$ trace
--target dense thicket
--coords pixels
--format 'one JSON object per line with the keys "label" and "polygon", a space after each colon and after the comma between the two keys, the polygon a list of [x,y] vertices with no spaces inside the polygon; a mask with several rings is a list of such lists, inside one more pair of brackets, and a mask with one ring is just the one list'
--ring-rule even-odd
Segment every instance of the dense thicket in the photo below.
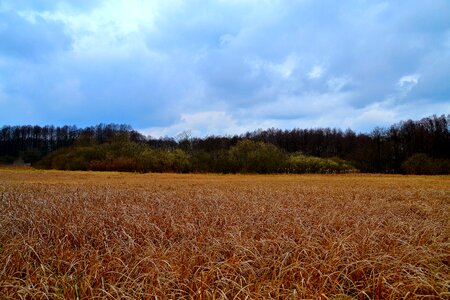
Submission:
{"label": "dense thicket", "polygon": [[0,163],[11,163],[18,157],[22,157],[24,161],[46,168],[92,170],[150,171],[157,172],[244,172],[267,173],[290,172],[300,173],[309,172],[346,172],[353,169],[368,172],[426,174],[450,174],[450,115],[428,117],[418,121],[404,121],[387,128],[376,128],[370,133],[356,133],[349,129],[345,131],[327,128],[283,130],[277,129],[259,130],[238,136],[211,136],[204,138],[192,138],[186,133],[177,139],[145,137],[127,125],[105,124],[80,129],[75,126],[56,127],[52,126],[2,126],[0,133]]}
{"label": "dense thicket", "polygon": [[142,141],[146,138],[132,129],[129,125],[107,124],[99,124],[99,125],[82,129],[75,126],[61,126],[63,127],[47,126],[42,127],[29,125],[23,126],[3,126],[0,131],[0,156],[4,158],[7,157],[17,157],[21,156],[25,159],[33,154],[39,158],[49,153],[58,149],[74,145],[85,145],[100,144],[113,141],[119,139],[124,139],[132,141]]}
{"label": "dense thicket", "polygon": [[64,148],[52,152],[36,163],[34,167],[46,169],[75,170],[146,172],[177,172],[181,173],[194,172],[237,173],[331,173],[354,172],[355,168],[345,161],[336,158],[328,159],[306,156],[297,153],[289,154],[270,144],[246,140],[239,141],[236,145],[227,150],[211,151],[197,151],[187,152],[179,148],[170,149],[150,147],[144,144],[123,140],[102,144]]}

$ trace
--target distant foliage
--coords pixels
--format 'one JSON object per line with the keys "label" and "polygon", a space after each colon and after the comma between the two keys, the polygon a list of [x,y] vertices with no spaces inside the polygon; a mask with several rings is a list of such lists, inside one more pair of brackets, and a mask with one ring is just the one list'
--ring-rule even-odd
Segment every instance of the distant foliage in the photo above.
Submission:
{"label": "distant foliage", "polygon": [[340,159],[325,159],[297,154],[290,155],[271,144],[244,140],[239,142],[228,150],[214,152],[196,151],[189,153],[181,149],[155,149],[139,143],[123,141],[98,145],[74,147],[60,149],[51,153],[38,162],[34,167],[46,169],[75,170],[110,171],[135,172],[169,172],[186,173],[190,172],[241,173],[332,173],[351,172],[355,170],[349,163]]}
{"label": "distant foliage", "polygon": [[55,127],[51,126],[3,126],[0,131],[0,164],[9,164],[20,157],[26,162],[41,168],[52,168],[68,170],[116,170],[146,172],[207,172],[230,173],[335,173],[358,171],[373,173],[442,174],[450,174],[448,163],[450,159],[450,115],[428,117],[418,121],[407,120],[386,128],[376,128],[370,133],[356,133],[349,129],[345,131],[327,128],[283,130],[273,128],[251,132],[236,136],[211,136],[203,138],[192,138],[189,132],[178,135],[177,139],[145,137],[127,125],[103,124],[82,129],[72,126]]}
{"label": "distant foliage", "polygon": [[229,162],[231,166],[231,170],[234,172],[245,173],[279,173],[283,171],[283,165],[287,158],[285,153],[273,145],[260,142],[256,142],[248,140],[244,140],[239,142],[236,146],[231,147],[229,151]]}
{"label": "distant foliage", "polygon": [[122,142],[116,142],[99,145],[65,148],[52,152],[34,166],[38,168],[49,169],[72,170],[111,171],[138,172],[190,172],[190,162],[186,154],[180,149],[171,150],[152,149],[142,144],[132,142],[124,141]]}
{"label": "distant foliage", "polygon": [[450,174],[450,160],[446,159],[434,159],[423,153],[418,153],[413,155],[405,161],[402,165],[403,171],[407,174],[429,175]]}
{"label": "distant foliage", "polygon": [[287,163],[286,170],[289,173],[319,173],[323,174],[342,173],[353,173],[358,171],[355,168],[347,162],[341,159],[337,158],[333,158],[329,159],[310,156],[306,156],[302,154],[295,154],[290,156]]}
{"label": "distant foliage", "polygon": [[2,155],[4,156],[0,156],[0,165],[8,165],[13,164],[13,163],[15,159],[15,157],[14,156],[6,155]]}

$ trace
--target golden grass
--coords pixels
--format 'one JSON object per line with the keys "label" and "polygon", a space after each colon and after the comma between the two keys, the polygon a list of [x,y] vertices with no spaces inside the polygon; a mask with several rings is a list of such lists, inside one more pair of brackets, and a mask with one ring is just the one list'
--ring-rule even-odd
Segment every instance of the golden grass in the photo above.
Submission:
{"label": "golden grass", "polygon": [[93,298],[154,299],[318,299],[392,299],[405,298],[450,299],[450,177],[351,175],[265,176],[215,175],[137,174],[0,170],[0,299],[89,299]]}

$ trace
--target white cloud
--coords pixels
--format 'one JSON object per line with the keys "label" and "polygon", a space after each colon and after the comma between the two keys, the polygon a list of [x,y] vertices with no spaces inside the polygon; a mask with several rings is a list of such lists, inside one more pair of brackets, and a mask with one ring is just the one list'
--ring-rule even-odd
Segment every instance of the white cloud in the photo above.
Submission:
{"label": "white cloud", "polygon": [[319,78],[324,74],[325,70],[322,66],[318,65],[317,65],[315,66],[314,66],[308,74],[307,73],[309,79],[317,79]]}
{"label": "white cloud", "polygon": [[262,120],[255,118],[250,118],[246,116],[235,117],[224,111],[205,111],[188,114],[186,113],[181,114],[179,121],[167,127],[153,127],[140,130],[143,134],[158,138],[167,136],[172,137],[178,136],[184,132],[190,132],[193,136],[200,137],[214,135],[227,135],[240,134],[260,128],[267,128],[279,125],[276,121],[266,120]]}
{"label": "white cloud", "polygon": [[236,129],[237,126],[235,121],[225,111],[207,111],[203,112],[198,112],[190,114],[185,113],[181,114],[178,122],[166,127],[154,127],[141,130],[144,134],[149,135],[153,137],[174,136],[178,135],[183,132],[190,131],[193,136],[207,135],[212,134],[224,133],[228,130],[232,129]]}
{"label": "white cloud", "polygon": [[410,91],[414,86],[418,84],[421,76],[418,74],[410,74],[408,75],[403,76],[398,80],[397,85],[397,86],[405,90]]}
{"label": "white cloud", "polygon": [[396,111],[390,106],[385,103],[376,102],[366,107],[359,109],[359,113],[353,122],[352,120],[353,125],[374,124],[376,127],[376,124],[385,125],[392,124],[397,121],[398,115]]}
{"label": "white cloud", "polygon": [[352,82],[352,80],[350,77],[346,76],[341,76],[343,77],[334,77],[330,78],[327,82],[327,85],[330,91],[333,92],[338,92],[340,91],[346,86]]}
{"label": "white cloud", "polygon": [[286,56],[283,62],[279,63],[272,61],[260,59],[247,59],[246,62],[251,68],[255,76],[263,72],[270,74],[282,79],[289,79],[298,66],[299,62],[298,56],[294,54],[290,54]]}
{"label": "white cloud", "polygon": [[[117,52],[117,48],[130,48],[139,43],[145,44],[139,41],[147,33],[155,29],[155,23],[158,11],[164,8],[164,5],[159,5],[159,1],[129,0],[113,0],[111,1],[103,1],[102,4],[89,11],[76,11],[67,6],[61,5],[56,11],[22,11],[21,14],[31,20],[38,16],[47,20],[58,21],[63,23],[73,39],[73,50],[77,53],[89,52],[94,53],[106,53],[112,50]],[[170,4],[175,1],[169,1]]]}
{"label": "white cloud", "polygon": [[278,73],[282,78],[287,79],[290,77],[297,67],[298,63],[298,58],[294,55],[292,54],[287,57],[286,58],[283,63],[279,64],[273,64],[275,63],[270,64],[269,68],[275,73]]}
{"label": "white cloud", "polygon": [[253,108],[252,113],[258,117],[264,119],[268,118],[284,120],[285,119],[293,119],[301,117],[316,116],[320,115],[328,111],[334,111],[336,108],[346,106],[351,95],[347,93],[308,93],[300,95],[289,95],[281,96],[276,100],[262,103]]}

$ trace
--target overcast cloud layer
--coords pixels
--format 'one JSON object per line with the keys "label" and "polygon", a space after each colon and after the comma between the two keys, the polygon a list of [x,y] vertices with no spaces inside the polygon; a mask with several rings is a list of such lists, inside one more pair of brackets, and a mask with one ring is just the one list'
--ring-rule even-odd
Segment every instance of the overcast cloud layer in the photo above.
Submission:
{"label": "overcast cloud layer", "polygon": [[310,0],[275,1],[267,0],[169,0],[159,1],[119,0],[104,1],[86,0],[61,1],[47,0],[0,0],[0,124],[44,124],[85,126],[100,123],[125,123],[153,136],[173,136],[188,129],[193,135],[232,134],[267,127],[288,128],[335,127],[367,132],[376,126],[386,126],[408,118],[417,119],[431,115],[450,113],[450,0],[371,1],[367,0],[342,1]]}

